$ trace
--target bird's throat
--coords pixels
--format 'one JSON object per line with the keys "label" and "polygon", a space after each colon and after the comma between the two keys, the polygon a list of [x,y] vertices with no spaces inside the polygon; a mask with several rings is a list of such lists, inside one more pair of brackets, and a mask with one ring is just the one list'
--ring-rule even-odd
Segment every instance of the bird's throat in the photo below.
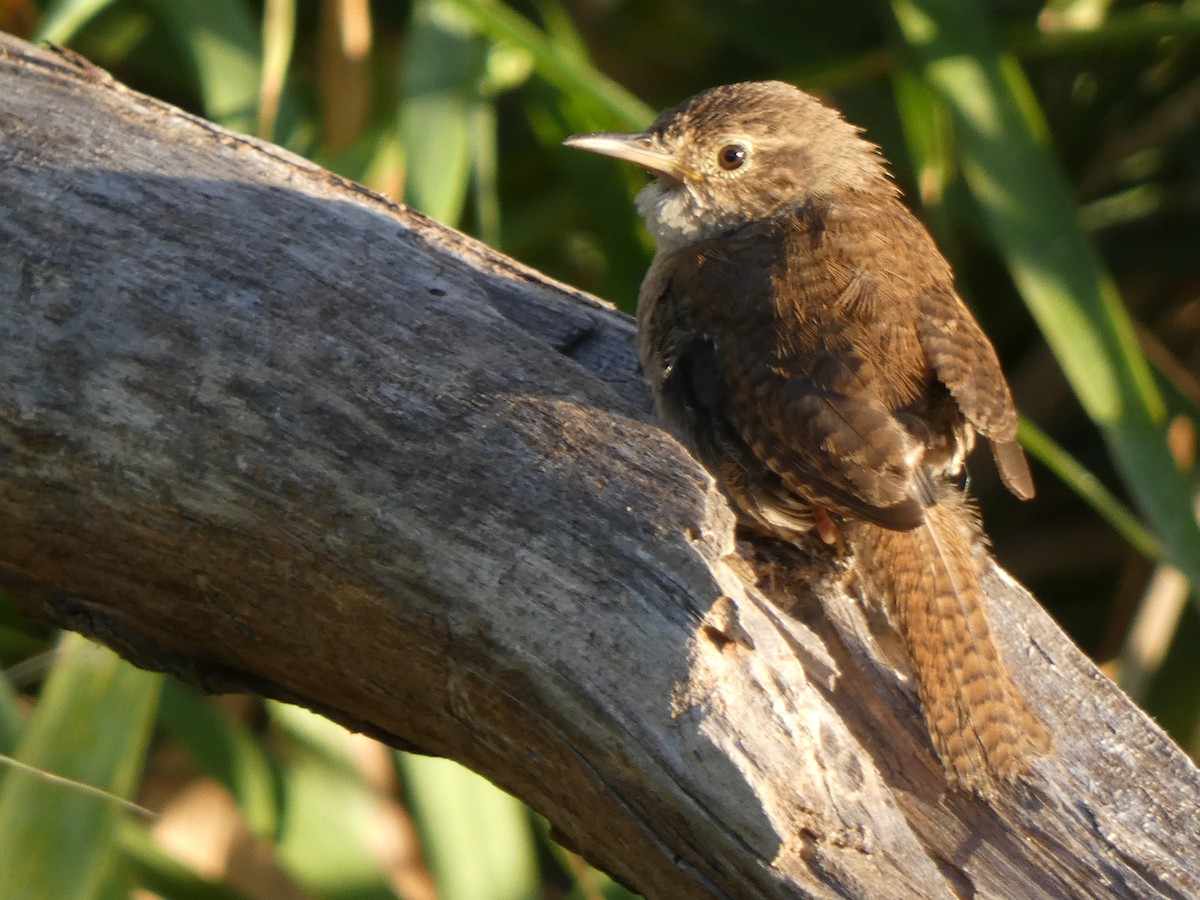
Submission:
{"label": "bird's throat", "polygon": [[668,254],[694,243],[715,237],[729,230],[735,223],[728,221],[715,209],[703,202],[694,189],[682,183],[656,179],[645,186],[635,199],[636,208],[643,218],[659,252]]}

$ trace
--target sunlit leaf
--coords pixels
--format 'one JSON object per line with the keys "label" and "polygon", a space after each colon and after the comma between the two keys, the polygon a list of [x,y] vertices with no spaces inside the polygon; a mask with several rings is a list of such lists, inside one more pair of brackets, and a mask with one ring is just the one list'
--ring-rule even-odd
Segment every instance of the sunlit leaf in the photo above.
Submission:
{"label": "sunlit leaf", "polygon": [[300,884],[316,895],[331,896],[353,886],[355,898],[393,898],[380,855],[381,811],[379,801],[356,767],[352,746],[353,737],[343,728],[309,711],[272,701],[267,706],[272,722],[288,743],[289,751],[283,768],[288,790],[278,849],[279,859]]}
{"label": "sunlit leaf", "polygon": [[261,63],[260,31],[244,0],[148,0],[192,66],[207,117],[235,131],[254,133],[259,94]]}
{"label": "sunlit leaf", "polygon": [[927,83],[906,67],[894,73],[893,86],[905,138],[912,159],[917,188],[925,219],[937,237],[943,251],[952,258],[955,252],[951,243],[956,236],[943,205],[948,186],[956,173],[953,133],[944,105]]}
{"label": "sunlit leaf", "polygon": [[653,110],[593,66],[579,58],[577,43],[563,48],[535,26],[503,4],[486,0],[445,0],[457,6],[469,15],[474,25],[494,39],[525,49],[532,57],[539,74],[566,94],[587,99],[606,111],[613,127],[633,129],[645,127],[653,118]]}
{"label": "sunlit leaf", "polygon": [[34,36],[34,41],[68,44],[84,26],[98,14],[115,2],[115,0],[55,0],[46,7]]}
{"label": "sunlit leaf", "polygon": [[[87,784],[121,797],[129,797],[137,783],[152,730],[162,677],[133,667],[111,652],[76,635],[65,636],[60,656],[44,685],[36,707],[24,729],[14,755],[25,763]],[[124,811],[113,801],[9,770],[0,784],[0,898],[39,896],[63,900],[98,897],[120,882],[115,839]]]}
{"label": "sunlit leaf", "polygon": [[501,208],[499,192],[499,165],[497,147],[497,122],[494,105],[489,101],[481,100],[471,105],[468,111],[468,136],[472,165],[473,193],[478,235],[485,243],[497,248],[501,247]]}
{"label": "sunlit leaf", "polygon": [[471,112],[481,100],[480,84],[487,58],[487,48],[467,19],[446,0],[419,0],[413,7],[403,77],[403,99],[400,122],[406,164],[405,195],[407,202],[431,217],[454,226],[461,220],[471,173]]}
{"label": "sunlit leaf", "polygon": [[1094,474],[1076,460],[1042,430],[1027,420],[1021,420],[1018,433],[1019,439],[1032,456],[1041,462],[1083,499],[1116,531],[1135,549],[1150,560],[1161,558],[1162,549],[1159,543],[1131,511],[1112,494]]}
{"label": "sunlit leaf", "polygon": [[401,754],[401,764],[413,813],[422,836],[422,845],[436,878],[441,900],[531,900],[542,896],[537,866],[535,836],[529,814],[520,802],[456,763],[443,759]]}

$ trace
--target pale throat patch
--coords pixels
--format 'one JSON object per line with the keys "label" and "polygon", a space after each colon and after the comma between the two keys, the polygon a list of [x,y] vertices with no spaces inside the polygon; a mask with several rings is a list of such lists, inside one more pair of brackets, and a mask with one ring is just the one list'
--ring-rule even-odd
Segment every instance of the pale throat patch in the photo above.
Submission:
{"label": "pale throat patch", "polygon": [[695,242],[713,237],[727,229],[730,224],[713,216],[710,210],[706,216],[691,194],[691,189],[685,185],[669,184],[657,178],[650,182],[640,191],[635,199],[636,208],[643,218],[660,252],[671,252]]}

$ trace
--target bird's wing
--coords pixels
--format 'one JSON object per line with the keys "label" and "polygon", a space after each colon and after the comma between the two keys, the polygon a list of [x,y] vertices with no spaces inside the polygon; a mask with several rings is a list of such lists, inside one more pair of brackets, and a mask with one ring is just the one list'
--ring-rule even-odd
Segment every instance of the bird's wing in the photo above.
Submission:
{"label": "bird's wing", "polygon": [[[887,229],[874,229],[851,242],[863,254],[861,262],[883,278],[914,327],[921,348],[938,381],[947,388],[961,415],[976,431],[988,439],[1003,483],[1018,497],[1029,500],[1034,494],[1033,482],[1024,454],[1016,440],[1017,418],[1011,393],[993,346],[955,290],[952,269],[937,249],[929,234],[912,213],[895,198],[887,198],[884,216],[868,217],[888,222]],[[891,264],[892,259],[909,261],[907,266]]]}
{"label": "bird's wing", "polygon": [[[704,349],[699,358],[694,347],[687,380],[677,364],[659,389],[665,405],[701,410],[675,425],[687,435],[718,428],[741,444],[742,467],[757,467],[789,495],[892,528],[910,528],[920,523],[931,492],[921,467],[922,444],[874,391],[876,375],[865,371],[874,365],[834,321],[804,320],[781,325],[771,310],[776,283],[770,259],[781,250],[767,235],[749,235],[736,246],[704,245],[678,253],[667,268],[669,276],[656,279],[655,308],[672,314]],[[800,289],[811,292],[828,291],[829,260],[815,257],[803,263],[813,273]],[[666,312],[657,312],[644,321],[649,333],[660,333],[653,321],[665,321]],[[829,242],[817,241],[815,251],[828,253]]]}
{"label": "bird's wing", "polygon": [[807,204],[796,211],[786,232],[787,252],[774,257],[787,262],[761,290],[786,292],[804,335],[800,364],[785,367],[805,374],[787,387],[785,394],[818,394],[830,408],[822,415],[805,396],[808,414],[783,419],[827,442],[819,445],[837,451],[836,439],[845,447],[836,467],[857,486],[860,499],[878,507],[897,501],[902,493],[930,504],[929,477],[913,447],[922,444],[939,456],[960,427],[943,418],[949,408],[942,385],[962,418],[989,440],[1002,480],[1017,497],[1033,497],[1033,479],[1016,437],[1016,416],[1012,398],[993,347],[954,290],[952,272],[925,229],[896,198],[886,197],[851,209]]}
{"label": "bird's wing", "polygon": [[1034,496],[1033,480],[1024,454],[1016,440],[1017,418],[1012,397],[994,349],[951,286],[928,290],[918,297],[918,334],[923,348],[940,381],[946,385],[966,420],[989,441],[1002,480],[1012,493],[1024,500]]}

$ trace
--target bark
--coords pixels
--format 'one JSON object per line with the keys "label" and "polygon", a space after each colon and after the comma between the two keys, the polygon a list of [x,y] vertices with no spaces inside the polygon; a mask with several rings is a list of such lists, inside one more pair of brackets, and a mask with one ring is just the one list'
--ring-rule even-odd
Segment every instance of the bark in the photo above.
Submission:
{"label": "bark", "polygon": [[458,759],[533,805],[571,846],[649,897],[1197,897],[1200,777],[1184,755],[1072,646],[1026,592],[996,568],[987,579],[990,613],[1007,658],[1058,744],[1027,786],[990,801],[947,792],[885,621],[841,564],[735,544],[728,510],[704,473],[652,423],[626,316],[291,155],[129,91],[79,60],[0,37],[0,535],[0,586],[27,612],[107,642],[139,665],[168,671],[209,691],[252,690],[303,704],[392,743]]}

